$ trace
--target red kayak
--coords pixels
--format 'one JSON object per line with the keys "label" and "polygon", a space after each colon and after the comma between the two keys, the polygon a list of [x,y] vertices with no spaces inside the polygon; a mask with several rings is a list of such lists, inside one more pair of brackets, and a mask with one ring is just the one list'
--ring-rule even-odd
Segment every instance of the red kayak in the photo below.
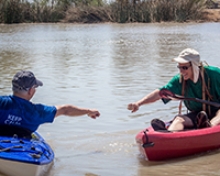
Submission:
{"label": "red kayak", "polygon": [[143,130],[136,135],[136,141],[139,147],[140,152],[150,161],[157,161],[164,160],[196,154],[220,148],[220,125],[201,129],[192,130],[177,132],[166,132],[154,131],[153,127],[146,128],[148,129]]}

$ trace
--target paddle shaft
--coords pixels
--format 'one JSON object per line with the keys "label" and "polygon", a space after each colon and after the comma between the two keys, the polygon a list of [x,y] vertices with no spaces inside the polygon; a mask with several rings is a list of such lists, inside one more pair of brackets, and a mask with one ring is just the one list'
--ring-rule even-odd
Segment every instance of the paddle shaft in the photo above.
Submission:
{"label": "paddle shaft", "polygon": [[215,102],[211,102],[209,101],[196,98],[186,97],[179,95],[175,94],[167,89],[161,89],[159,93],[161,97],[164,97],[165,95],[166,98],[178,100],[186,100],[198,102],[210,105],[216,107],[220,108],[220,103]]}
{"label": "paddle shaft", "polygon": [[215,102],[211,102],[209,101],[196,98],[185,97],[174,94],[173,98],[181,100],[188,100],[198,102],[203,103],[216,107],[220,108],[220,103]]}

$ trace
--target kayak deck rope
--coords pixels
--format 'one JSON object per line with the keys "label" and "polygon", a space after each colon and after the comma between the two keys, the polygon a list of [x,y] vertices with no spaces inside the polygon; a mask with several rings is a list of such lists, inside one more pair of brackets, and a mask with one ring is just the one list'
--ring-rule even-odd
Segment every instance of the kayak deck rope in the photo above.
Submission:
{"label": "kayak deck rope", "polygon": [[[3,152],[25,152],[35,159],[39,159],[43,156],[47,157],[45,158],[50,158],[51,154],[51,152],[41,145],[48,145],[45,142],[36,140],[37,141],[31,141],[33,142],[29,144],[21,139],[13,138],[13,140],[8,139],[2,140],[0,142],[0,153]],[[4,142],[6,146],[3,146]],[[9,146],[10,145],[12,146]]]}

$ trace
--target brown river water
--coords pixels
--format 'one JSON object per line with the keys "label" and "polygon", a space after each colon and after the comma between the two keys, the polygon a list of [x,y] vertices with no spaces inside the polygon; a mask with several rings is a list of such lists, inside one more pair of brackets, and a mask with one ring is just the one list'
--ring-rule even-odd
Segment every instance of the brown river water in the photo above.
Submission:
{"label": "brown river water", "polygon": [[220,66],[220,23],[163,23],[159,24],[24,24],[0,25],[0,95],[11,95],[11,79],[16,72],[21,69],[32,70],[38,78],[44,82],[44,86],[37,89],[33,102],[51,105],[66,104],[72,104],[83,107],[95,108],[100,111],[101,115],[96,121],[86,116],[76,117],[59,116],[52,124],[44,124],[37,130],[52,147],[55,153],[54,164],[47,176],[163,176],[172,175],[197,176],[220,175],[220,169],[219,165],[220,155],[219,151],[183,158],[159,162],[150,162],[143,159],[139,152],[135,142],[135,136],[141,130],[147,127],[153,118],[159,118],[166,121],[171,119],[178,111],[178,102],[172,102],[165,105],[160,101],[141,107],[139,111],[132,114],[126,109],[128,103],[138,100],[151,91],[165,84],[174,74],[178,73],[177,65],[170,60],[187,47],[191,47],[199,51],[201,55],[201,59],[207,61],[211,65]]}

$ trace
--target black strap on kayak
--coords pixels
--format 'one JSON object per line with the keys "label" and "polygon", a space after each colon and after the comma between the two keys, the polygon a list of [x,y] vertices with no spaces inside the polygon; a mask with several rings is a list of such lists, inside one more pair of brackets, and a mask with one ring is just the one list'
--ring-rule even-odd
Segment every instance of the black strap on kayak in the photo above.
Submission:
{"label": "black strap on kayak", "polygon": [[154,143],[153,142],[149,142],[149,139],[147,134],[148,130],[147,128],[145,131],[143,131],[146,141],[142,146],[143,148],[152,147],[154,146]]}

